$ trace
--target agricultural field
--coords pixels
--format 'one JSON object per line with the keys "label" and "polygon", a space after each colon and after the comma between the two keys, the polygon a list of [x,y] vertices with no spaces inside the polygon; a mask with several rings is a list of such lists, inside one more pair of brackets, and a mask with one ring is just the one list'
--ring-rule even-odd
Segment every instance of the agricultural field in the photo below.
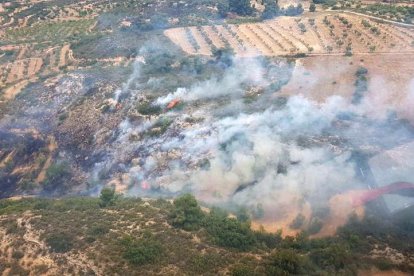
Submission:
{"label": "agricultural field", "polygon": [[301,54],[316,55],[345,55],[375,53],[414,53],[414,29],[378,22],[371,19],[348,13],[320,13],[316,15],[310,14],[299,18],[287,17],[281,17],[261,23],[240,24],[236,25],[230,24],[170,29],[165,31],[165,35],[189,54],[198,54],[205,55],[216,49],[227,47],[232,49],[237,55],[244,56],[260,55],[271,56],[284,56]]}

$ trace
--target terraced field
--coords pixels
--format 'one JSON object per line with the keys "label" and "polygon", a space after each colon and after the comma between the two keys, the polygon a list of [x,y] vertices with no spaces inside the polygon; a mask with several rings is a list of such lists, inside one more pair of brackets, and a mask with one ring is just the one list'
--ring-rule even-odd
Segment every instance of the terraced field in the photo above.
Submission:
{"label": "terraced field", "polygon": [[72,57],[72,52],[68,44],[64,44],[66,45],[53,47],[42,50],[34,50],[32,46],[22,45],[18,51],[18,59],[0,65],[0,90],[4,88],[3,100],[9,100],[15,97],[20,91],[23,88],[31,81],[40,76],[58,72],[65,67],[76,64],[76,60]]}
{"label": "terraced field", "polygon": [[40,23],[29,27],[25,27],[10,29],[6,31],[5,36],[3,40],[7,42],[9,41],[15,44],[19,43],[36,42],[52,42],[64,40],[71,36],[84,34],[90,32],[94,25],[96,21],[92,19],[87,19],[83,20],[75,20],[59,22],[47,23]]}
{"label": "terraced field", "polygon": [[320,13],[316,15],[304,16],[300,18],[290,17],[281,17],[261,23],[230,25],[205,26],[169,29],[165,31],[165,35],[189,54],[209,55],[214,48],[231,47],[238,56],[245,56],[264,55],[268,56],[291,55],[302,53],[317,55],[337,55],[361,53],[399,53],[414,52],[414,29],[406,28],[386,23],[379,23],[367,18],[347,13]]}

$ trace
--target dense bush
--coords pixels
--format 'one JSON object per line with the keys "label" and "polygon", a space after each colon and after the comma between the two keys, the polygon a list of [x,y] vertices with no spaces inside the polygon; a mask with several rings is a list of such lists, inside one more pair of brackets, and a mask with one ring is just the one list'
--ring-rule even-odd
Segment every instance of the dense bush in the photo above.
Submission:
{"label": "dense bush", "polygon": [[139,103],[137,106],[137,110],[140,114],[145,115],[152,115],[159,114],[162,110],[160,106],[158,105],[152,104],[148,102],[142,102],[144,103]]}
{"label": "dense bush", "polygon": [[289,5],[288,8],[283,11],[284,15],[289,16],[296,16],[302,14],[304,11],[302,4],[298,4],[297,6]]}
{"label": "dense bush", "polygon": [[358,68],[356,72],[356,76],[359,77],[367,74],[368,73],[368,69],[364,67],[363,68],[362,66]]}
{"label": "dense bush", "polygon": [[352,102],[354,104],[359,104],[364,96],[364,95],[368,88],[368,84],[366,74],[367,76],[368,71],[367,69],[363,67],[359,67],[356,73],[357,79],[355,83],[355,90],[353,95]]}
{"label": "dense bush", "polygon": [[154,238],[154,237],[150,235],[146,235],[146,236],[140,239],[135,239],[130,236],[124,237],[121,242],[124,248],[123,257],[130,263],[134,265],[142,265],[146,264],[153,263],[157,260],[162,256],[163,250],[161,243]]}
{"label": "dense bush", "polygon": [[265,7],[265,8],[262,14],[262,18],[265,19],[270,19],[275,17],[279,15],[280,13],[280,9],[277,3],[277,1],[271,0],[264,0],[263,3]]}
{"label": "dense bush", "polygon": [[309,7],[309,11],[311,12],[315,12],[316,10],[316,5],[313,3],[311,3]]}
{"label": "dense bush", "polygon": [[188,231],[195,230],[199,229],[202,221],[204,217],[204,214],[201,209],[195,197],[189,194],[186,194],[177,198],[174,202],[174,207],[170,214],[170,219],[173,226],[181,228]]}
{"label": "dense bush", "polygon": [[55,190],[61,187],[64,183],[71,175],[71,171],[69,165],[65,162],[61,162],[63,163],[57,163],[50,166],[46,171],[46,178],[43,182],[43,185],[46,190]]}
{"label": "dense bush", "polygon": [[74,237],[65,232],[62,232],[58,233],[53,233],[48,235],[45,240],[47,245],[50,246],[50,247],[53,252],[62,253],[66,252],[72,249],[74,241]]}
{"label": "dense bush", "polygon": [[236,13],[240,15],[246,16],[247,15],[252,15],[254,11],[253,6],[252,8],[250,0],[229,0],[229,11],[232,12]]}
{"label": "dense bush", "polygon": [[175,61],[176,57],[173,55],[167,52],[158,52],[154,53],[151,53],[147,55],[146,56],[146,61],[145,65],[143,69],[144,72],[149,75],[156,74],[167,73],[171,71],[173,69],[172,66]]}
{"label": "dense bush", "polygon": [[216,63],[222,64],[226,67],[228,67],[232,65],[233,63],[234,52],[232,48],[223,48],[217,49],[217,48],[212,50],[212,54],[216,61]]}
{"label": "dense bush", "polygon": [[311,251],[310,256],[311,260],[320,267],[325,269],[328,268],[333,268],[338,271],[338,270],[342,269],[346,266],[351,263],[352,259],[350,253],[349,247],[343,244],[333,244],[326,248],[318,249]]}
{"label": "dense bush", "polygon": [[301,256],[293,250],[289,249],[282,249],[278,250],[269,256],[266,260],[266,275],[298,275],[310,273],[310,271],[305,270],[307,260],[305,257]]}
{"label": "dense bush", "polygon": [[102,188],[100,195],[100,203],[99,203],[101,207],[106,207],[110,205],[113,205],[116,199],[115,189],[106,187],[108,188]]}
{"label": "dense bush", "polygon": [[215,243],[221,246],[234,248],[242,250],[247,250],[253,247],[257,242],[254,234],[250,227],[250,223],[243,223],[238,220],[233,218],[229,218],[226,213],[218,209],[212,209],[209,215],[205,218],[204,222],[204,226],[207,231],[212,239],[214,243]]}

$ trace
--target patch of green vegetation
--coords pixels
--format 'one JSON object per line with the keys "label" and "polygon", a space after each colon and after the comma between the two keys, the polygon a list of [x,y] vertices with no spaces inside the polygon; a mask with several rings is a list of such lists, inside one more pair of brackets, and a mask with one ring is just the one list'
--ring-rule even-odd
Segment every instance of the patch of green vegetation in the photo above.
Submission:
{"label": "patch of green vegetation", "polygon": [[165,133],[170,125],[173,123],[173,120],[167,117],[162,117],[157,120],[157,121],[152,127],[152,128],[148,130],[146,134],[150,136],[159,136]]}
{"label": "patch of green vegetation", "polygon": [[157,115],[161,113],[162,109],[159,105],[154,104],[147,102],[142,102],[137,105],[137,110],[140,114],[145,115]]}
{"label": "patch of green vegetation", "polygon": [[51,165],[46,171],[46,178],[42,183],[44,189],[49,191],[53,191],[57,189],[62,189],[65,185],[61,185],[72,175],[71,170],[69,166],[66,162],[62,162],[60,163],[56,163]]}
{"label": "patch of green vegetation", "polygon": [[176,199],[173,204],[175,206],[170,214],[170,220],[172,225],[183,229],[188,231],[195,230],[199,229],[201,227],[201,223],[204,218],[204,214],[201,209],[196,200],[192,195],[186,194]]}
{"label": "patch of green vegetation", "polygon": [[409,5],[392,5],[379,3],[375,3],[377,4],[367,5],[363,8],[359,8],[358,11],[372,15],[378,16],[384,18],[393,20],[410,24],[412,23],[414,16],[414,7]]}
{"label": "patch of green vegetation", "polygon": [[[107,275],[120,274],[158,275],[173,267],[175,273],[182,275],[216,275],[226,270],[232,275],[355,275],[359,269],[375,266],[381,269],[397,269],[413,273],[414,267],[406,263],[399,265],[388,259],[372,259],[369,253],[375,248],[388,246],[405,254],[412,254],[413,250],[414,235],[412,223],[412,209],[386,220],[373,217],[368,212],[365,219],[361,220],[354,217],[332,237],[319,239],[310,239],[303,233],[293,236],[282,237],[280,232],[275,234],[251,230],[249,226],[249,210],[245,208],[238,209],[237,218],[232,218],[223,210],[210,207],[210,213],[203,212],[194,197],[188,194],[175,199],[173,204],[166,200],[151,200],[144,202],[138,198],[119,198],[114,205],[101,208],[99,198],[80,197],[56,199],[29,198],[15,201],[7,200],[0,200],[0,214],[4,215],[0,228],[9,230],[6,234],[11,239],[20,239],[26,231],[25,225],[16,222],[20,215],[31,216],[26,223],[30,223],[32,230],[42,232],[41,237],[50,248],[50,252],[43,252],[41,254],[58,253],[63,265],[69,251],[72,257],[82,253],[87,262],[99,263],[103,273]],[[13,248],[14,262],[26,253],[24,247],[19,247],[16,242]],[[313,216],[324,217],[317,210],[313,210]]]}
{"label": "patch of green vegetation", "polygon": [[252,248],[257,242],[255,236],[253,232],[250,228],[250,222],[242,222],[234,218],[229,218],[226,213],[221,210],[213,209],[207,217],[206,215],[203,225],[211,237],[212,241],[218,245],[221,246],[243,250],[247,250]]}
{"label": "patch of green vegetation", "polygon": [[13,43],[20,42],[36,42],[51,41],[61,43],[61,42],[69,39],[70,40],[82,35],[88,32],[95,22],[95,20],[91,19],[82,19],[84,20],[69,21],[55,22],[51,23],[45,22],[41,22],[33,26],[26,27],[6,30],[6,40],[13,41]]}
{"label": "patch of green vegetation", "polygon": [[298,254],[298,253],[291,249],[282,249],[274,252],[267,258],[265,262],[265,266],[266,270],[265,271],[266,275],[303,275],[309,273],[308,266],[308,261],[306,257]]}
{"label": "patch of green vegetation", "polygon": [[207,254],[199,255],[194,255],[190,260],[190,265],[195,276],[196,275],[200,275],[210,270],[214,267],[221,267],[225,261],[219,254],[215,253],[211,253]]}
{"label": "patch of green vegetation", "polygon": [[133,265],[142,265],[156,262],[161,257],[163,252],[163,248],[160,242],[153,237],[150,233],[145,233],[144,237],[140,238],[141,239],[136,239],[130,236],[125,236],[121,241],[122,246],[123,244],[124,250],[123,257],[130,263]]}
{"label": "patch of green vegetation", "polygon": [[366,91],[367,91],[368,87],[368,83],[366,75],[368,74],[368,70],[364,67],[360,66],[357,70],[355,76],[356,74],[357,79],[355,82],[355,90],[353,95],[352,102],[354,104],[359,104],[363,98]]}
{"label": "patch of green vegetation", "polygon": [[114,204],[117,196],[116,197],[115,189],[111,188],[104,188],[101,190],[100,197],[100,206],[102,207],[106,207]]}
{"label": "patch of green vegetation", "polygon": [[52,233],[48,235],[47,234],[45,238],[46,244],[50,247],[53,252],[62,253],[66,252],[72,249],[73,247],[73,243],[74,237],[68,233],[64,232],[61,232],[57,233]]}

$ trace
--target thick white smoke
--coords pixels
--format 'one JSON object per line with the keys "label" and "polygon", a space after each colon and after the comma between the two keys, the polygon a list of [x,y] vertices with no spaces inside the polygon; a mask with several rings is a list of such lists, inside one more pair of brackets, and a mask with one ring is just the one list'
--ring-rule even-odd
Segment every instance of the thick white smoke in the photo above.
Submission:
{"label": "thick white smoke", "polygon": [[185,139],[175,145],[185,152],[195,157],[205,154],[211,156],[209,168],[190,172],[181,168],[171,171],[169,181],[163,181],[165,189],[182,190],[188,187],[200,197],[207,201],[214,202],[221,202],[234,201],[240,204],[254,204],[260,202],[272,202],[277,205],[279,193],[283,190],[304,196],[315,197],[331,190],[340,191],[345,187],[355,183],[354,172],[354,165],[348,161],[350,154],[346,152],[335,153],[328,147],[303,148],[297,145],[296,140],[300,135],[315,136],[321,135],[323,130],[330,127],[337,114],[341,112],[345,105],[343,100],[338,97],[331,98],[323,106],[302,97],[292,97],[281,111],[269,109],[265,111],[251,114],[244,114],[219,120],[211,124],[212,133],[207,136],[202,132],[199,137],[194,130],[185,132]]}
{"label": "thick white smoke", "polygon": [[[327,204],[331,196],[352,188],[366,188],[357,175],[358,165],[352,157],[352,150],[365,150],[368,146],[374,149],[369,152],[378,152],[383,147],[391,146],[391,142],[399,142],[399,138],[411,139],[410,133],[403,129],[390,127],[387,121],[389,111],[410,112],[409,104],[414,102],[414,88],[406,97],[405,105],[387,105],[388,95],[369,91],[361,103],[356,106],[347,99],[337,96],[328,97],[323,101],[315,102],[303,96],[290,96],[283,107],[271,104],[277,95],[265,94],[263,100],[255,103],[255,109],[250,109],[241,101],[246,94],[246,87],[267,87],[269,83],[265,69],[257,59],[235,59],[232,66],[226,69],[223,75],[200,82],[188,87],[183,87],[165,96],[160,97],[154,101],[163,106],[178,98],[190,107],[178,112],[169,112],[162,116],[171,116],[174,122],[166,133],[160,136],[146,137],[144,133],[156,123],[157,117],[137,123],[126,121],[120,125],[118,138],[111,146],[113,154],[108,164],[122,164],[122,169],[128,176],[124,184],[128,186],[130,195],[138,195],[149,186],[154,190],[173,194],[191,192],[206,202],[214,204],[234,203],[238,205],[255,206],[259,203],[274,210],[286,210],[286,206],[290,204],[297,206]],[[370,76],[370,89],[375,90],[375,85],[381,85],[381,77]],[[224,107],[218,102],[223,95],[233,100]],[[185,121],[189,118],[204,118],[190,124]],[[313,75],[324,75],[326,70],[322,73],[312,72]],[[193,107],[195,101],[203,102]],[[140,138],[131,140],[131,136]],[[271,76],[274,80],[279,76]],[[306,95],[302,88],[301,94]]]}
{"label": "thick white smoke", "polygon": [[243,95],[245,91],[242,89],[241,85],[246,82],[254,85],[263,84],[264,80],[263,78],[264,70],[260,63],[257,59],[234,59],[234,64],[225,71],[224,75],[219,78],[213,78],[196,84],[190,88],[178,88],[176,92],[171,93],[164,97],[158,98],[157,103],[163,105],[164,105],[177,98],[187,102],[202,99],[211,99],[226,95],[227,96],[239,96]]}

